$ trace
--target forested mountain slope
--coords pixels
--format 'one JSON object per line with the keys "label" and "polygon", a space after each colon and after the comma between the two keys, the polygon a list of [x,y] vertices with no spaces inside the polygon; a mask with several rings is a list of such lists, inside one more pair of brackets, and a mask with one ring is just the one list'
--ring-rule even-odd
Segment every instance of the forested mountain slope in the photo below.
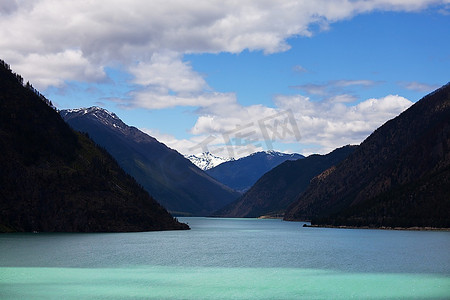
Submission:
{"label": "forested mountain slope", "polygon": [[423,98],[397,117],[385,123],[366,139],[355,152],[334,170],[316,178],[302,196],[290,207],[285,216],[285,220],[297,220],[312,219],[312,224],[382,227],[408,227],[415,226],[450,227],[450,85],[448,84]]}
{"label": "forested mountain slope", "polygon": [[188,229],[187,225],[178,222],[128,175],[119,167],[114,159],[104,150],[96,146],[89,138],[72,130],[42,96],[28,84],[23,87],[21,77],[12,73],[7,64],[1,61],[0,68],[0,232],[31,232],[35,231],[56,232],[108,232]]}

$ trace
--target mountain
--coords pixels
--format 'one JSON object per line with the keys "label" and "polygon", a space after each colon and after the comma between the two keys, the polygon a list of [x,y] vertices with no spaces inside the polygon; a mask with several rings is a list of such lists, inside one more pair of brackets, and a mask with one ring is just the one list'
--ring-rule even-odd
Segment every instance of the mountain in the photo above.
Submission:
{"label": "mountain", "polygon": [[195,155],[186,155],[185,157],[188,159],[199,168],[205,171],[207,170],[215,167],[222,163],[229,161],[233,161],[235,159],[233,158],[225,158],[216,156],[209,152],[203,152],[203,153]]}
{"label": "mountain", "polygon": [[333,151],[326,155],[311,155],[303,159],[299,159],[294,161],[286,161],[271,170],[262,176],[242,197],[228,205],[214,214],[215,216],[228,217],[250,217],[271,216],[282,216],[289,205],[296,200],[301,193],[306,190],[312,178],[329,168],[338,164],[355,150],[357,146],[346,146]]}
{"label": "mountain", "polygon": [[387,122],[370,135],[358,148],[358,149],[336,168],[315,178],[307,190],[286,212],[285,219],[290,220],[312,219],[312,224],[339,226],[399,227],[450,227],[450,83],[417,102],[397,117]]}
{"label": "mountain", "polygon": [[121,167],[128,173],[165,207],[172,213],[178,215],[191,215],[198,216],[207,215],[214,211],[235,200],[239,194],[209,176],[176,151],[169,148],[152,137],[133,127],[127,125],[114,114],[98,107],[85,108],[87,109],[63,110],[60,113],[64,120],[73,128],[81,132],[85,132],[98,144],[106,149],[118,162]]}
{"label": "mountain", "polygon": [[177,221],[129,176],[123,171],[106,151],[97,147],[89,138],[72,130],[53,108],[49,106],[50,102],[29,84],[24,87],[22,78],[11,71],[6,63],[0,61],[0,213],[0,232],[110,232],[188,229],[188,226]]}
{"label": "mountain", "polygon": [[285,161],[290,160],[295,160],[304,158],[304,156],[297,154],[289,154],[273,151],[264,151],[260,152],[257,152],[245,157],[235,160],[223,163],[206,171],[206,173],[219,181],[235,190],[242,192],[246,191],[264,174]]}

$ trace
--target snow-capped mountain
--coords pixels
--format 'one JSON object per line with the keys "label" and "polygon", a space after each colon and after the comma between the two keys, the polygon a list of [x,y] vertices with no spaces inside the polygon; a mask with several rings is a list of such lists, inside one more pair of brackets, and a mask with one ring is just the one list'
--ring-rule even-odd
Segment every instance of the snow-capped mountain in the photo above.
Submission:
{"label": "snow-capped mountain", "polygon": [[215,167],[225,162],[232,161],[234,161],[234,158],[225,158],[217,156],[209,152],[205,152],[200,154],[194,155],[186,155],[185,157],[198,167],[203,170],[207,170]]}
{"label": "snow-capped mountain", "polygon": [[243,192],[249,189],[261,176],[286,160],[295,160],[304,158],[304,156],[297,154],[288,154],[270,150],[266,151],[257,152],[245,157],[235,160],[223,163],[213,168],[206,170],[206,173],[226,185],[238,191]]}
{"label": "snow-capped mountain", "polygon": [[119,129],[125,130],[128,126],[114,113],[102,108],[95,106],[87,108],[69,109],[60,111],[61,116],[67,121],[68,120],[82,116],[87,115],[91,118],[95,118],[101,123],[107,126],[112,127]]}

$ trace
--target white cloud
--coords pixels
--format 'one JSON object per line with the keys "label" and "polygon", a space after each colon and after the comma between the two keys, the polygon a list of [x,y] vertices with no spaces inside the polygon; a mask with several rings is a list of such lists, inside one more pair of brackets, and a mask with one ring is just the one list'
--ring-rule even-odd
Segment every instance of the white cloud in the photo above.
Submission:
{"label": "white cloud", "polygon": [[329,94],[328,90],[329,88],[330,87],[326,84],[301,84],[303,85],[291,86],[291,88],[298,89],[304,91],[309,94],[313,95],[324,96]]}
{"label": "white cloud", "polygon": [[370,80],[335,80],[337,81],[332,81],[328,84],[330,84],[337,87],[359,86],[363,86],[367,87],[372,86],[377,84],[378,82]]}
{"label": "white cloud", "polygon": [[[159,141],[163,143],[170,148],[174,149],[183,154],[191,154],[188,150],[189,148],[193,148],[197,145],[199,141],[197,143],[194,138],[193,140],[183,139],[178,139],[174,136],[169,134],[163,133],[161,133],[158,129],[140,128],[141,131],[155,138]],[[198,137],[195,139],[200,140],[201,138]]]}
{"label": "white cloud", "polygon": [[[129,67],[151,64],[154,53],[174,52],[181,55],[187,53],[214,53],[225,52],[238,53],[246,49],[271,53],[289,50],[287,39],[294,36],[311,36],[311,24],[319,24],[324,29],[330,23],[349,18],[357,14],[378,10],[412,11],[422,9],[432,4],[449,2],[434,0],[394,0],[350,1],[346,0],[276,1],[247,0],[243,1],[198,0],[194,1],[178,0],[169,1],[163,0],[132,0],[84,1],[62,0],[23,0],[14,2],[3,1],[0,7],[0,53],[13,69],[19,71],[16,66],[29,66],[20,70],[26,79],[36,82],[41,78],[47,78],[35,85],[42,90],[50,85],[60,85],[64,80],[93,81],[102,79],[96,72],[116,63]],[[46,70],[47,58],[65,54],[77,52],[77,56],[69,56],[64,60],[56,60],[52,68]],[[79,68],[72,71],[67,65],[76,64]],[[91,73],[95,70],[95,76],[84,76]]]}
{"label": "white cloud", "polygon": [[236,98],[234,93],[221,93],[213,91],[208,85],[202,76],[193,70],[190,64],[182,61],[181,56],[174,52],[167,52],[161,53],[154,53],[148,62],[139,62],[129,68],[129,73],[135,77],[131,82],[139,86],[129,93],[129,101],[124,105],[130,107],[141,107],[149,109],[160,109],[181,106],[206,107],[216,105],[226,105],[236,103]]}
{"label": "white cloud", "polygon": [[[37,87],[48,86],[52,85],[59,87],[63,86],[65,80],[78,80],[82,78],[87,81],[100,81],[106,78],[103,68],[91,64],[82,54],[80,50],[65,50],[64,52],[52,53],[44,55],[40,55],[33,53],[30,54],[25,58],[14,65],[14,71],[20,74],[27,74],[27,78],[32,78],[31,83]],[[42,66],[42,68],[30,68],[30,66]]]}
{"label": "white cloud", "polygon": [[150,86],[157,87],[164,90],[165,93],[171,92],[182,93],[189,93],[202,91],[209,88],[204,79],[197,73],[193,71],[189,63],[183,62],[179,54],[172,52],[168,52],[164,53],[154,53],[149,62],[139,62],[135,65],[129,68],[130,73],[135,76],[133,83],[143,86]]}
{"label": "white cloud", "polygon": [[138,107],[150,109],[156,109],[171,108],[179,106],[190,106],[194,107],[199,106],[206,106],[221,105],[235,102],[235,95],[232,93],[204,92],[195,93],[175,94],[175,95],[166,93],[165,89],[157,87],[148,87],[130,92],[131,101],[125,102],[124,106],[130,108]]}
{"label": "white cloud", "polygon": [[216,134],[234,130],[238,127],[241,127],[251,123],[257,123],[259,119],[263,118],[266,116],[275,114],[278,110],[260,105],[242,106],[236,102],[232,104],[221,104],[203,108],[204,109],[198,111],[200,116],[191,131],[192,134]]}
{"label": "white cloud", "polygon": [[334,96],[338,94],[346,92],[345,88],[357,86],[367,88],[382,83],[378,81],[368,80],[357,79],[359,80],[334,80],[323,83],[317,84],[306,84],[291,86],[291,88],[302,90],[306,92],[311,95],[324,96]]}
{"label": "white cloud", "polygon": [[300,73],[304,73],[308,72],[308,70],[300,65],[295,65],[293,68],[294,71]]}
{"label": "white cloud", "polygon": [[357,101],[358,99],[356,96],[348,94],[339,94],[341,95],[332,96],[327,99],[327,101],[331,102],[344,103],[349,103]]}
{"label": "white cloud", "polygon": [[385,97],[377,99],[369,99],[352,106],[348,106],[341,103],[328,101],[314,102],[307,97],[298,95],[296,96],[278,96],[275,101],[280,109],[290,109],[294,112],[302,137],[301,144],[315,144],[321,146],[320,152],[325,153],[345,144],[358,144],[386,121],[396,116],[409,107],[413,103],[405,98],[395,95],[389,95]]}
{"label": "white cloud", "polygon": [[[322,101],[313,101],[309,98],[301,95],[287,96],[279,96],[275,98],[276,108],[271,108],[260,105],[243,106],[236,103],[225,107],[218,105],[202,109],[196,123],[190,130],[194,137],[188,141],[178,141],[174,138],[170,139],[165,137],[163,141],[171,145],[183,153],[190,154],[208,150],[218,155],[239,157],[263,149],[267,149],[276,144],[293,145],[301,145],[303,154],[308,154],[312,151],[319,153],[326,153],[338,147],[348,144],[359,144],[377,128],[390,119],[395,117],[410,106],[412,102],[405,98],[395,95],[390,95],[377,99],[373,98],[351,105],[340,102]],[[299,135],[294,131],[296,126]],[[288,117],[293,116],[293,121]]]}
{"label": "white cloud", "polygon": [[201,153],[207,151],[214,153],[216,155],[223,157],[229,157],[238,158],[246,156],[258,151],[264,151],[263,147],[252,144],[242,145],[225,145],[223,135],[201,135],[195,136],[189,139],[178,139],[173,135],[162,133],[156,129],[141,128],[140,130],[155,138],[170,148],[177,150],[180,154],[187,155]]}
{"label": "white cloud", "polygon": [[[261,51],[267,54],[289,50],[288,39],[297,36],[312,36],[314,24],[325,30],[331,23],[350,18],[358,14],[374,11],[416,11],[434,4],[448,3],[448,0],[303,0],[271,1],[251,0],[235,1],[201,0],[192,1],[180,0],[109,0],[87,1],[59,0],[0,1],[0,55],[11,67],[40,89],[63,85],[66,80],[93,82],[105,80],[104,68],[118,65],[133,76],[134,91],[130,91],[128,99],[121,99],[123,106],[159,109],[180,106],[198,107],[199,118],[191,130],[195,136],[188,141],[160,135],[162,140],[178,149],[194,146],[212,136],[220,138],[214,146],[221,151],[228,151],[230,146],[219,140],[227,133],[239,133],[234,142],[247,137],[239,129],[253,130],[257,132],[253,139],[263,142],[265,137],[258,122],[287,111],[292,112],[301,134],[301,143],[318,145],[323,153],[348,143],[358,143],[382,123],[398,114],[412,103],[399,95],[367,100],[352,106],[348,105],[357,99],[343,89],[352,86],[368,87],[377,83],[369,80],[345,80],[297,87],[311,94],[324,97],[324,101],[316,102],[302,95],[275,97],[275,109],[260,105],[242,106],[237,102],[235,94],[215,92],[182,56],[188,53],[239,53],[244,50]],[[234,144],[234,149],[260,148],[259,144],[241,144]],[[287,134],[281,142],[296,141],[296,136]],[[297,71],[303,71],[302,66],[297,66]]]}
{"label": "white cloud", "polygon": [[400,82],[400,85],[409,90],[411,90],[419,92],[427,93],[431,92],[436,89],[439,88],[439,85],[432,85],[424,83],[416,82]]}

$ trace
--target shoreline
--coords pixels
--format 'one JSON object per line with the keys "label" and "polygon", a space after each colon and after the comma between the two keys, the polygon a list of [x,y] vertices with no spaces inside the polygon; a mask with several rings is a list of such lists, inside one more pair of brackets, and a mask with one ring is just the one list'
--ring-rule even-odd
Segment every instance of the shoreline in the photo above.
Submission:
{"label": "shoreline", "polygon": [[276,216],[264,215],[257,218],[258,219],[279,219],[283,220],[283,216]]}
{"label": "shoreline", "polygon": [[380,227],[360,226],[361,227],[355,226],[350,226],[342,225],[338,226],[332,225],[318,225],[304,224],[303,227],[316,228],[326,228],[347,229],[364,229],[385,230],[391,230],[418,231],[445,231],[450,232],[450,228],[446,228],[426,227],[421,227],[417,226],[411,227],[383,227],[385,226]]}

